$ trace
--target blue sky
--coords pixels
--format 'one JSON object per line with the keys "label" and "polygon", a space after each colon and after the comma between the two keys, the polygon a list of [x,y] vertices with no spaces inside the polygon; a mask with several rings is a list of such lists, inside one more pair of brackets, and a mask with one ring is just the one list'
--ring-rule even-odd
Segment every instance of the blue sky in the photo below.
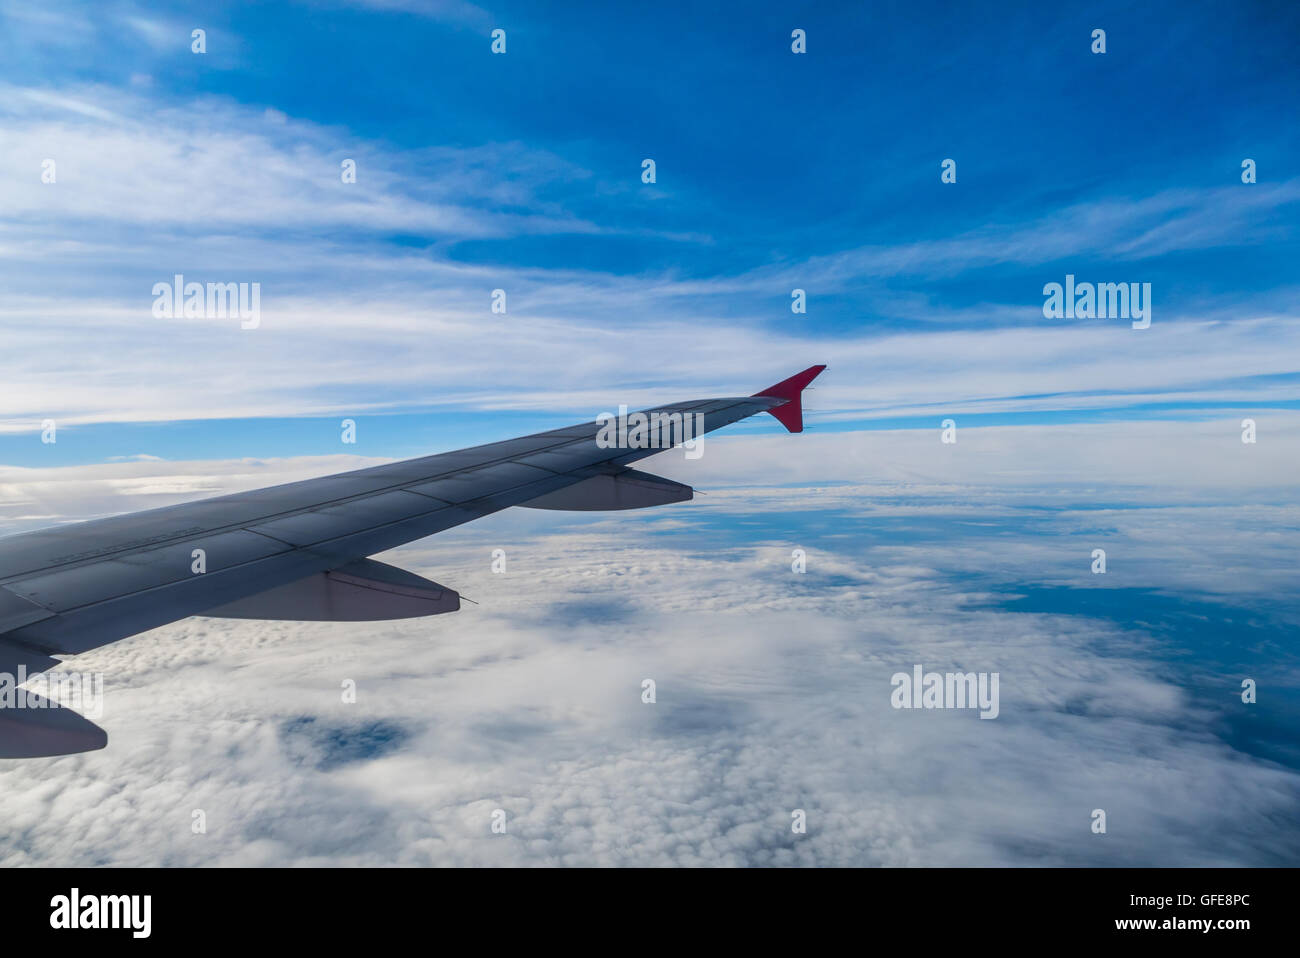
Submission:
{"label": "blue sky", "polygon": [[[1300,15],[1291,4],[1010,5],[1000,12],[909,4],[769,4],[738,14],[719,5],[546,5],[344,1],[241,5],[3,4],[3,127],[9,176],[3,206],[7,402],[0,414],[0,456],[14,465],[104,461],[116,456],[311,454],[321,440],[313,420],[405,414],[360,430],[370,455],[403,455],[462,443],[465,422],[487,439],[592,416],[613,404],[752,391],[814,361],[831,364],[811,418],[814,428],[906,428],[964,413],[968,424],[1160,418],[1293,409],[1300,396],[1295,327],[1300,79],[1293,42]],[[264,327],[246,332],[212,320],[154,320],[149,288],[179,272],[194,281],[261,282]],[[1154,329],[1136,331],[1117,320],[1045,320],[1042,287],[1070,273],[1082,281],[1151,283]],[[58,450],[31,445],[43,418],[67,427]],[[506,318],[486,311],[494,288],[510,296]],[[357,184],[338,181],[342,158],[358,160]],[[807,290],[808,314],[790,314],[791,289]],[[790,31],[807,30],[808,54],[791,54]],[[490,32],[506,29],[507,54],[490,53]],[[39,182],[44,158],[58,162],[57,184]],[[957,183],[940,183],[942,159],[957,160]],[[190,52],[193,28],[207,30],[207,54]],[[1107,53],[1090,52],[1092,29],[1106,29]],[[1257,161],[1258,183],[1240,183],[1245,157]],[[657,183],[640,182],[645,157],[657,162]],[[143,432],[129,423],[191,422]]]}

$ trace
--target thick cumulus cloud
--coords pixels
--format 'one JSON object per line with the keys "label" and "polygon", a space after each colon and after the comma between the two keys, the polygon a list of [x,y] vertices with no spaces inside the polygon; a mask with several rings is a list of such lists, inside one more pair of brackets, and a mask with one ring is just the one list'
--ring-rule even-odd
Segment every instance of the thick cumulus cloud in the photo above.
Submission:
{"label": "thick cumulus cloud", "polygon": [[[479,604],[433,619],[371,624],[267,623],[191,618],[74,659],[77,668],[105,673],[108,749],[94,754],[0,765],[0,863],[666,865],[1281,864],[1300,854],[1300,774],[1237,746],[1223,730],[1233,677],[1189,681],[1167,653],[1183,639],[1138,618],[1017,606],[1013,592],[1096,585],[1078,548],[1102,537],[1116,554],[1132,543],[1173,563],[1148,562],[1111,580],[1187,601],[1256,602],[1273,588],[1236,546],[1245,508],[1225,503],[1133,504],[1106,513],[1079,535],[1086,511],[1061,503],[1058,487],[993,495],[988,487],[883,483],[855,489],[732,489],[653,513],[582,517],[514,510],[381,557],[454,587]],[[919,664],[927,670],[1000,673],[1000,715],[989,722],[973,711],[895,710],[890,676]],[[1286,505],[1250,504],[1255,532],[1273,531],[1272,559],[1296,547],[1295,517]],[[732,464],[763,468],[762,441]],[[791,552],[806,548],[807,572],[791,572]],[[1108,834],[1093,834],[1091,813],[1106,810]],[[807,834],[791,831],[794,811],[807,814]],[[492,572],[493,549],[505,552],[505,572]],[[644,680],[655,681],[656,702],[642,702]],[[344,683],[356,683],[356,703],[343,702]],[[1133,496],[1093,488],[1093,500]],[[505,834],[491,830],[496,811],[504,812]]]}

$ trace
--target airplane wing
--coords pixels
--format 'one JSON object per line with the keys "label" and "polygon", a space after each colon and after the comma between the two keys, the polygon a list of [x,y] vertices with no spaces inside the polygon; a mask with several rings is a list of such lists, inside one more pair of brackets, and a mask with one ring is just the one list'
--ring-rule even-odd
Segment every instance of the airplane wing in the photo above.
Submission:
{"label": "airplane wing", "polygon": [[105,732],[67,708],[14,708],[12,676],[38,674],[61,664],[52,656],[77,654],[194,614],[270,619],[356,621],[438,614],[459,609],[459,594],[420,576],[373,560],[369,556],[513,506],[579,510],[627,509],[691,499],[691,487],[633,470],[628,465],[678,443],[761,412],[771,413],[791,432],[802,431],[802,391],[825,367],[819,364],[750,397],[699,400],[658,407],[615,421],[601,420],[501,442],[247,492],[0,538],[0,758],[63,754],[104,747]]}

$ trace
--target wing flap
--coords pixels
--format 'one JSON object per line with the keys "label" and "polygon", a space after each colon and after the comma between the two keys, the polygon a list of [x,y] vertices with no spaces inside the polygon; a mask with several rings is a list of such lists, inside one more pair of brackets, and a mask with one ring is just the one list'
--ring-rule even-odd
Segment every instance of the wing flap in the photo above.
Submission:
{"label": "wing flap", "polygon": [[305,546],[384,525],[411,519],[438,511],[443,505],[409,491],[400,490],[381,493],[352,502],[299,513],[250,526],[250,530],[296,546]]}
{"label": "wing flap", "polygon": [[[56,612],[62,612],[114,598],[211,574],[290,550],[291,546],[251,531],[236,531],[211,535],[197,535],[185,542],[161,546],[103,561],[73,566],[6,583],[7,590]],[[196,572],[196,549],[201,551],[204,572]]]}
{"label": "wing flap", "polygon": [[0,635],[20,627],[54,616],[54,612],[41,606],[26,598],[0,586]]}

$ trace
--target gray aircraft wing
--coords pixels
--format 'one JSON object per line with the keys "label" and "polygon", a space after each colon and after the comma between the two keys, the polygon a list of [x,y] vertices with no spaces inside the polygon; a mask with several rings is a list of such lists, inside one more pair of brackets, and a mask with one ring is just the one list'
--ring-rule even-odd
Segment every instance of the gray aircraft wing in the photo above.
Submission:
{"label": "gray aircraft wing", "polygon": [[422,577],[366,557],[513,506],[581,510],[628,509],[691,499],[690,487],[631,469],[629,464],[697,436],[761,412],[770,412],[792,432],[802,431],[801,390],[826,367],[815,366],[753,396],[685,402],[481,446],[252,491],[0,538],[0,758],[60,754],[104,747],[107,734],[68,708],[8,708],[4,676],[33,675],[59,666],[56,655],[74,655],[191,615],[273,619],[356,621],[438,614],[459,609],[458,593]]}

